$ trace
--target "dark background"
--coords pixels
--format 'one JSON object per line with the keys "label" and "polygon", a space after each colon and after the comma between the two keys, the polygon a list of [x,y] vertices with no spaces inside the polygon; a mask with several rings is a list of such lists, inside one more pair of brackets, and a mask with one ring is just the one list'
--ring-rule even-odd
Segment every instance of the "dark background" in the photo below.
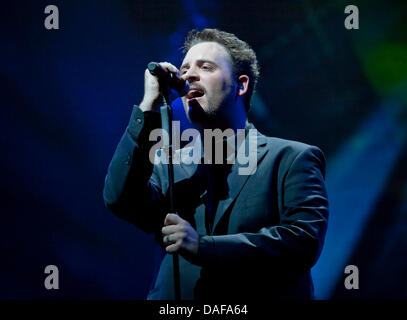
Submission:
{"label": "dark background", "polygon": [[[0,86],[1,90],[1,148],[0,299],[145,299],[157,259],[157,248],[151,236],[118,219],[103,206],[102,191],[106,170],[116,146],[128,122],[133,104],[139,103],[143,93],[143,73],[148,61],[169,61],[178,66],[182,60],[181,48],[185,34],[192,28],[216,27],[235,34],[252,45],[257,52],[262,74],[249,118],[261,131],[269,135],[301,141],[321,147],[327,156],[327,185],[330,203],[330,219],[324,250],[313,271],[317,298],[322,299],[378,299],[407,297],[406,269],[407,185],[406,105],[407,101],[407,3],[403,1],[327,1],[307,0],[285,1],[214,1],[162,0],[140,1],[131,0],[11,1],[1,4]],[[348,4],[359,6],[360,30],[346,30],[344,9]],[[49,3],[59,7],[59,30],[48,30],[44,28],[45,8]],[[359,290],[346,290],[344,268],[350,264],[358,266],[360,279]],[[45,290],[44,285],[46,265],[56,265],[59,269],[59,290]],[[178,101],[176,105],[178,118],[183,116]]]}

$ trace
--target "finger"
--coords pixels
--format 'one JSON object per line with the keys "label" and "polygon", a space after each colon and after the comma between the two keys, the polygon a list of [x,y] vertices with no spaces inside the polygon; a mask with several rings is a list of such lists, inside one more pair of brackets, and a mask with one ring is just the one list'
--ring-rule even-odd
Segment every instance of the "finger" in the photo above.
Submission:
{"label": "finger", "polygon": [[174,73],[178,73],[179,71],[175,66],[168,62],[160,62],[159,64],[165,69],[169,71]]}
{"label": "finger", "polygon": [[144,77],[146,89],[149,88],[149,89],[154,91],[156,95],[159,95],[159,82],[157,77],[151,74],[149,70],[147,69],[146,68]]}
{"label": "finger", "polygon": [[172,240],[171,235],[167,235],[163,237],[163,244],[167,246],[170,245],[171,245],[171,244],[176,242],[175,239],[173,239]]}
{"label": "finger", "polygon": [[162,228],[162,233],[163,235],[167,235],[172,234],[177,232],[182,231],[182,226],[178,224],[173,224],[175,225],[169,225]]}
{"label": "finger", "polygon": [[186,238],[186,232],[181,231],[179,232],[174,233],[167,235],[166,234],[163,238],[163,242],[166,243],[171,243],[175,242],[179,240],[181,240],[181,241]]}
{"label": "finger", "polygon": [[174,253],[180,250],[182,242],[182,239],[179,239],[179,240],[175,242],[176,243],[170,245],[166,247],[166,252],[170,253]]}
{"label": "finger", "polygon": [[177,214],[172,213],[168,213],[165,218],[164,223],[165,226],[170,225],[176,224],[181,222],[184,221],[184,220],[180,218]]}

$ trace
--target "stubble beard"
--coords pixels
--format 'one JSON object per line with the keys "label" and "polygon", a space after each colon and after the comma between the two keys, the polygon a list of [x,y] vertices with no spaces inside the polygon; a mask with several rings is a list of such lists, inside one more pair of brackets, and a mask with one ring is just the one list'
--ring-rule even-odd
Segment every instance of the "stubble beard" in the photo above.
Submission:
{"label": "stubble beard", "polygon": [[188,118],[191,122],[195,126],[199,129],[213,128],[217,125],[218,121],[218,116],[219,112],[213,104],[209,101],[207,101],[207,106],[205,109],[195,101],[196,105],[189,105],[187,111],[188,109]]}
{"label": "stubble beard", "polygon": [[230,104],[233,104],[232,97],[228,97],[222,101],[217,102],[216,104],[212,101],[208,99],[206,101],[206,107],[205,109],[200,105],[196,102],[194,102],[198,104],[194,106],[188,106],[188,116],[189,120],[193,123],[196,128],[200,130],[207,129],[216,129],[218,128],[223,130],[228,128],[230,114],[228,114],[228,110],[230,110]]}

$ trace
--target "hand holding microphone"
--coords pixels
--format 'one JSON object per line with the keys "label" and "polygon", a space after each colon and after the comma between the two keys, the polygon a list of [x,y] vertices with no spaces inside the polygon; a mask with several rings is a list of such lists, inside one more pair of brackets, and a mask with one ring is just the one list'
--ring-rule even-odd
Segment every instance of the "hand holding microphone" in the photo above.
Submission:
{"label": "hand holding microphone", "polygon": [[188,81],[183,79],[178,76],[178,68],[167,62],[155,63],[157,62],[150,62],[145,72],[144,91],[144,95],[143,100],[139,106],[142,111],[146,111],[157,110],[160,106],[162,102],[161,91],[163,90],[162,86],[167,86],[176,91],[179,96],[187,94],[189,87]]}

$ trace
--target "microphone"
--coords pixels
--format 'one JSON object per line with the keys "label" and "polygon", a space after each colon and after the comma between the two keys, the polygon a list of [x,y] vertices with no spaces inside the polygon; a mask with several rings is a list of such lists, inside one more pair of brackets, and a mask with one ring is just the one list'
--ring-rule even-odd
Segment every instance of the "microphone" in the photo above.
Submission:
{"label": "microphone", "polygon": [[158,78],[161,82],[166,84],[171,88],[178,92],[179,96],[183,96],[187,94],[189,90],[189,82],[179,77],[174,73],[170,72],[165,69],[158,63],[154,62],[150,62],[147,67],[150,73]]}

